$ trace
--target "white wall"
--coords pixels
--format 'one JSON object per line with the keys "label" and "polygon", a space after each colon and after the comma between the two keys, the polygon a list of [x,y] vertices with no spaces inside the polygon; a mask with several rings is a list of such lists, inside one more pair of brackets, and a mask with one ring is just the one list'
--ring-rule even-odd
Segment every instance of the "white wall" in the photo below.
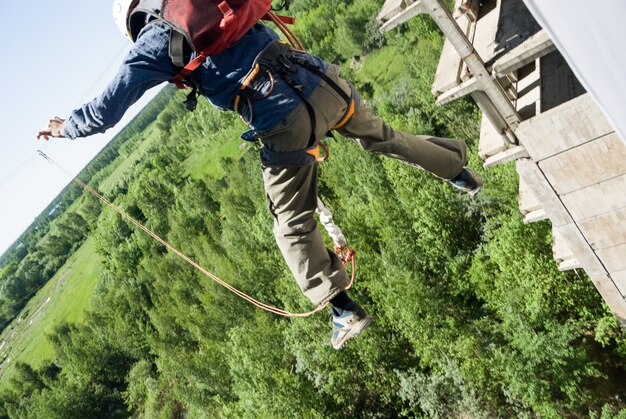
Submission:
{"label": "white wall", "polygon": [[626,0],[609,0],[595,1],[583,0],[523,0],[538,22],[549,34],[581,82],[598,103],[623,139],[626,143]]}

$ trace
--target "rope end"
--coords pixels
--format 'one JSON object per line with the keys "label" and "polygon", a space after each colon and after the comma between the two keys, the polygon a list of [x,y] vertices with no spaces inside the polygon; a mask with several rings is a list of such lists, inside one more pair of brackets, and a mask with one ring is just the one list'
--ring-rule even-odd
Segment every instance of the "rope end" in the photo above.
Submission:
{"label": "rope end", "polygon": [[48,161],[48,163],[52,165],[53,163],[52,159],[48,156],[41,150],[37,150],[38,155],[42,157]]}

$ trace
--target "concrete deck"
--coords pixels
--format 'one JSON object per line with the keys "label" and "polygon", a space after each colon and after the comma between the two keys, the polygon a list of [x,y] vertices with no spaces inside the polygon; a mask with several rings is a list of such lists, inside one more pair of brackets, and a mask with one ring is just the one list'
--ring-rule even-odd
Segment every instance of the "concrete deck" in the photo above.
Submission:
{"label": "concrete deck", "polygon": [[[479,153],[488,166],[515,159],[520,180],[520,209],[527,223],[549,218],[553,226],[553,254],[560,270],[584,269],[621,324],[626,328],[626,163],[626,147],[602,112],[580,84],[563,58],[526,9],[522,0],[485,0],[480,7],[477,21],[458,12],[442,19],[442,4],[428,0],[387,0],[379,17],[380,21],[398,24],[419,13],[429,13],[452,39],[446,41],[432,91],[442,104],[469,93],[489,115],[483,118]],[[473,70],[479,69],[481,78],[495,69],[499,77],[494,79],[503,93],[514,90],[509,96],[510,104],[485,101],[485,81],[472,81],[466,63],[471,57]],[[505,120],[519,144],[507,143],[501,119]],[[510,105],[513,105],[519,119],[512,118]],[[474,51],[467,50],[468,40]],[[421,1],[431,6],[425,8]],[[461,33],[466,40],[459,40]],[[410,14],[402,15],[410,8]],[[477,63],[484,65],[482,71]]]}

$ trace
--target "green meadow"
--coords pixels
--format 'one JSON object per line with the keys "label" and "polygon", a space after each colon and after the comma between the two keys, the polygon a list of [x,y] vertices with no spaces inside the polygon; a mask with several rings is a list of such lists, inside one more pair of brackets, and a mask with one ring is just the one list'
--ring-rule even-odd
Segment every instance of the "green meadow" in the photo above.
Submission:
{"label": "green meadow", "polygon": [[0,386],[5,387],[14,374],[14,365],[19,362],[25,362],[36,368],[41,366],[44,362],[53,360],[55,355],[53,346],[47,338],[49,334],[53,333],[56,327],[65,322],[80,322],[83,316],[84,311],[89,308],[92,295],[102,268],[99,258],[95,252],[93,239],[87,239],[85,242],[47,284],[32,297],[20,315],[0,336],[1,346],[0,355],[2,362],[0,369]]}

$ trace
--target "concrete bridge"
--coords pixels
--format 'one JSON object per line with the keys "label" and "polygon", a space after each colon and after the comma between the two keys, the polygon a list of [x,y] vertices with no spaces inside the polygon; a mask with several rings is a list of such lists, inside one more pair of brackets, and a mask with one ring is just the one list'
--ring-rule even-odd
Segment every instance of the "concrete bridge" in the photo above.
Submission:
{"label": "concrete bridge", "polygon": [[560,270],[584,269],[621,324],[626,328],[626,146],[606,117],[576,78],[548,35],[537,23],[521,0],[458,0],[451,13],[440,0],[387,0],[378,16],[382,31],[391,30],[419,14],[428,14],[436,21],[446,38],[432,89],[440,106],[468,94],[473,98],[483,113],[479,149],[485,168],[515,160],[520,182],[519,208],[527,223],[549,219],[553,226],[553,253]]}

